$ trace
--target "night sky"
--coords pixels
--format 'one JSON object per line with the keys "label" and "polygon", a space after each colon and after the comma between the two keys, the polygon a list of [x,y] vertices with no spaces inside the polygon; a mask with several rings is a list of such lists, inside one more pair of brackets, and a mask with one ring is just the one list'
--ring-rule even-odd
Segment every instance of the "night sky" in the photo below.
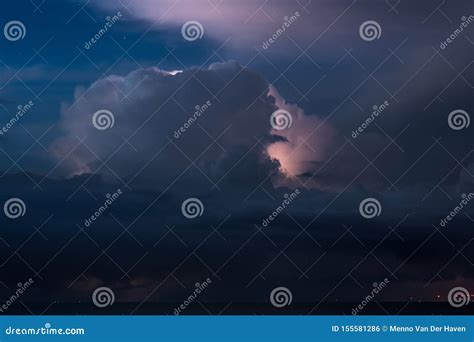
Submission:
{"label": "night sky", "polygon": [[[1,13],[0,58],[0,255],[0,309],[30,277],[34,283],[1,313],[74,313],[177,314],[174,310],[187,301],[182,313],[323,313],[348,314],[383,282],[388,284],[367,303],[379,313],[403,314],[414,305],[441,307],[452,302],[455,288],[466,303],[474,292],[474,207],[473,102],[474,89],[474,7],[472,1],[318,0],[180,0],[21,0],[10,2]],[[110,301],[104,308],[97,304],[96,289],[105,289]],[[284,305],[275,304],[274,291],[283,291]],[[209,285],[192,299],[188,297],[209,280]]]}

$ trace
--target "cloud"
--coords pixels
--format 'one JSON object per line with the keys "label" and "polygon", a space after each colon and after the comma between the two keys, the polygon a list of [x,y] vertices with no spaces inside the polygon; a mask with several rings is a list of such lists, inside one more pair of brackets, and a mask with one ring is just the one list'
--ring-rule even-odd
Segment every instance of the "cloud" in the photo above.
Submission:
{"label": "cloud", "polygon": [[[163,188],[177,181],[185,188],[192,184],[193,189],[219,188],[224,183],[231,183],[235,186],[254,187],[266,180],[271,180],[274,186],[298,187],[304,183],[308,187],[330,190],[336,189],[357,170],[357,162],[347,162],[355,157],[352,153],[342,153],[324,174],[316,175],[316,170],[333,159],[343,140],[336,129],[316,115],[309,115],[296,105],[288,103],[261,75],[234,62],[212,64],[208,69],[190,69],[172,73],[154,68],[136,70],[123,77],[114,75],[97,81],[87,89],[76,88],[74,103],[69,106],[64,103],[61,118],[62,137],[53,143],[52,150],[57,161],[62,161],[62,171],[69,176],[85,173],[99,173],[116,180]],[[279,131],[272,128],[269,117],[277,110],[287,110],[292,117],[292,127]],[[109,111],[113,117],[114,126],[102,131],[94,126],[94,112]],[[248,177],[250,171],[256,177]]]}
{"label": "cloud", "polygon": [[[272,181],[275,187],[303,187],[334,191],[348,186],[353,179],[367,187],[381,187],[380,176],[372,169],[364,170],[366,163],[363,158],[328,121],[315,114],[307,114],[299,106],[287,102],[261,75],[234,62],[212,64],[208,69],[189,69],[171,73],[154,68],[136,70],[123,77],[114,75],[97,81],[87,89],[77,87],[72,105],[63,105],[60,126],[64,135],[53,143],[52,148],[56,161],[60,161],[62,173],[71,176],[87,173],[98,173],[112,179],[147,187],[164,188],[173,185],[175,192],[178,188],[200,190],[220,188],[225,183],[248,188],[258,186],[261,182]],[[277,110],[285,110],[292,116],[292,126],[283,130],[274,130],[270,123],[270,116]],[[367,134],[359,139],[359,147],[370,156],[385,141],[376,134]],[[106,110],[113,116],[113,127],[102,131],[94,126],[94,114]],[[250,169],[256,177],[247,177]]]}
{"label": "cloud", "polygon": [[[149,23],[152,30],[167,30],[172,27],[176,33],[181,34],[181,28],[184,23],[191,20],[200,22],[204,29],[204,36],[221,42],[230,39],[225,47],[243,48],[256,47],[261,48],[264,41],[268,39],[279,29],[298,11],[301,16],[298,22],[303,20],[304,13],[309,13],[307,7],[311,5],[311,0],[296,2],[290,2],[282,0],[260,1],[210,1],[198,2],[191,0],[161,0],[157,1],[151,0],[134,1],[125,6],[119,2],[111,0],[94,0],[87,3],[103,12],[108,13],[120,10],[124,13],[124,18],[135,19]],[[309,40],[314,38],[314,32],[321,32],[327,25],[321,21],[313,20],[308,15],[304,24],[291,23],[294,38]],[[334,9],[339,10],[343,6],[328,6],[322,4],[317,8],[320,15]]]}
{"label": "cloud", "polygon": [[[315,163],[322,163],[330,157],[329,152],[332,148],[340,139],[336,130],[329,124],[315,115],[308,115],[300,108],[296,105],[287,103],[273,86],[269,94],[275,98],[277,107],[290,113],[292,122],[290,127],[283,130],[272,129],[272,135],[283,138],[273,143],[268,146],[268,153],[270,157],[279,160],[281,166],[281,170],[285,177],[279,181],[283,184],[288,184],[295,183],[294,179],[303,175],[310,171]],[[324,187],[324,184],[319,184],[320,187]]]}
{"label": "cloud", "polygon": [[[403,22],[393,23],[393,11],[385,3],[374,5],[349,1],[311,1],[296,3],[278,0],[233,2],[229,1],[199,3],[189,0],[177,2],[170,0],[131,2],[129,12],[119,3],[112,1],[93,1],[89,3],[104,13],[121,9],[130,17],[149,23],[152,29],[174,34],[180,39],[181,25],[188,20],[198,20],[203,24],[206,38],[220,42],[226,41],[224,50],[234,46],[233,55],[247,61],[251,56],[242,57],[247,52],[255,54],[254,47],[260,48],[262,54],[251,60],[252,66],[262,71],[267,78],[275,82],[281,95],[274,92],[275,101],[285,97],[277,106],[288,109],[293,115],[293,128],[278,133],[270,132],[275,140],[268,150],[271,156],[279,160],[287,177],[280,177],[275,184],[297,186],[304,182],[306,186],[338,191],[351,183],[372,189],[390,186],[396,181],[398,188],[423,183],[436,184],[449,170],[440,169],[437,165],[450,166],[447,162],[439,162],[439,150],[428,165],[417,164],[405,175],[406,171],[430,145],[433,137],[445,136],[443,143],[449,151],[460,150],[466,155],[470,147],[452,140],[454,134],[463,134],[467,132],[450,132],[444,124],[452,106],[469,109],[465,102],[466,95],[454,87],[442,93],[445,104],[438,104],[425,108],[445,86],[445,80],[455,76],[440,56],[430,57],[435,53],[432,47],[445,37],[451,28],[441,19],[434,16],[424,24],[419,25],[431,10],[431,2],[423,1],[415,7],[411,6]],[[372,17],[376,18],[383,29],[382,39],[369,45],[359,37],[358,29],[361,23]],[[386,100],[390,100],[390,108],[382,115],[355,140],[350,140],[350,133],[370,117],[371,107]],[[296,10],[302,14],[275,43],[263,50],[260,45],[274,34],[283,22],[285,16],[291,16]],[[457,70],[462,70],[469,60],[467,55],[459,53],[448,57]],[[328,74],[314,90],[308,93],[306,103],[300,95],[313,86],[324,74]],[[176,42],[167,35],[165,43],[172,46]],[[282,76],[281,71],[294,86],[288,86]],[[365,81],[371,70],[377,70],[373,77]],[[459,4],[460,13],[468,5]],[[353,94],[355,84],[360,84],[360,88]],[[353,49],[350,55],[344,53],[349,47]],[[303,56],[299,47],[307,52]],[[469,44],[460,40],[458,44]]]}
{"label": "cloud", "polygon": [[[407,170],[403,158],[408,153],[418,156],[425,151],[405,147],[411,146],[416,138],[405,133],[395,143],[391,139],[396,133],[387,136],[375,125],[384,125],[385,120],[394,121],[401,106],[393,103],[356,140],[351,138],[350,131],[365,121],[370,113],[357,113],[353,126],[341,125],[330,117],[325,117],[316,112],[307,112],[295,104],[289,102],[260,74],[235,62],[213,63],[206,69],[191,69],[169,72],[154,68],[136,70],[125,76],[114,75],[98,80],[87,89],[77,87],[72,105],[63,104],[60,126],[63,135],[53,143],[52,149],[56,162],[60,162],[62,175],[72,176],[87,173],[98,173],[112,179],[145,187],[165,188],[171,186],[177,191],[187,189],[203,192],[229,185],[237,187],[253,188],[264,182],[272,181],[272,186],[294,188],[299,187],[314,188],[327,191],[338,191],[361,187],[365,190],[385,190]],[[410,168],[410,173],[397,184],[401,189],[408,184],[429,185],[424,164]],[[291,127],[278,131],[271,128],[270,117],[278,109],[287,110],[293,119]],[[93,123],[94,113],[104,110],[112,112],[114,124],[109,130],[98,130]],[[347,116],[354,117],[354,109],[344,107]],[[416,137],[432,133],[425,127]],[[461,175],[461,182],[466,183],[470,175]],[[436,180],[437,173],[431,172],[428,176]],[[257,177],[247,177],[250,169]],[[456,178],[449,183],[458,183]]]}
{"label": "cloud", "polygon": [[[196,184],[200,182],[217,186],[223,178],[232,178],[234,170],[250,160],[262,165],[270,162],[263,152],[266,142],[270,137],[269,115],[276,109],[273,97],[267,97],[268,83],[258,74],[242,67],[234,62],[213,64],[206,70],[191,69],[176,73],[170,73],[154,68],[136,70],[125,76],[111,76],[97,81],[87,89],[77,88],[73,105],[64,104],[61,116],[61,128],[64,135],[53,143],[52,150],[57,161],[64,160],[61,172],[70,176],[85,173],[100,173],[113,178],[126,178],[157,186],[168,186],[178,177]],[[114,126],[106,130],[98,130],[93,123],[94,112],[106,110],[113,114]]]}

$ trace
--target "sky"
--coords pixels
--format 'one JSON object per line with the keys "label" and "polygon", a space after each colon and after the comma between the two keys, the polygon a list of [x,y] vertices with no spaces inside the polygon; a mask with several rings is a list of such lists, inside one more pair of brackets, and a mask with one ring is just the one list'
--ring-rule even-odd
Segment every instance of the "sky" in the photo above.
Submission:
{"label": "sky", "polygon": [[[391,284],[376,297],[379,309],[384,303],[449,302],[452,288],[474,291],[472,241],[474,173],[472,115],[474,20],[472,2],[341,0],[247,0],[238,2],[225,0],[116,0],[59,1],[19,0],[0,15],[3,34],[0,39],[0,201],[3,205],[0,258],[2,297],[9,298],[17,285],[32,277],[36,283],[17,304],[19,311],[77,310],[73,303],[88,303],[96,313],[103,309],[94,300],[95,289],[108,288],[114,295],[116,313],[140,313],[145,305],[157,305],[154,312],[169,314],[209,277],[214,283],[191,305],[198,312],[212,305],[236,313],[245,304],[249,314],[262,307],[292,311],[291,303],[280,309],[271,299],[272,290],[283,286],[305,313],[313,313],[327,303],[345,302],[338,313],[348,313],[386,278]],[[11,199],[19,203],[20,216],[7,206]]]}

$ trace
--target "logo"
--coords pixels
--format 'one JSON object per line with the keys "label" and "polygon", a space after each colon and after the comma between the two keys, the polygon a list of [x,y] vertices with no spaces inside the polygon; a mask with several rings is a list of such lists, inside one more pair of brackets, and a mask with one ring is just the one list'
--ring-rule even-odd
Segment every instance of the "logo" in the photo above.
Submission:
{"label": "logo", "polygon": [[292,117],[291,115],[288,111],[280,109],[274,112],[273,112],[270,118],[270,123],[273,129],[278,130],[283,130],[291,127],[292,123]]}
{"label": "logo", "polygon": [[204,34],[204,29],[201,23],[197,21],[189,21],[184,24],[183,24],[181,32],[184,39],[188,41],[194,41],[202,38]]}
{"label": "logo", "polygon": [[448,301],[451,306],[455,308],[459,308],[463,306],[467,306],[469,304],[470,300],[470,295],[469,291],[465,288],[461,287],[456,287],[452,289],[451,289],[449,293],[448,294]]}
{"label": "logo", "polygon": [[6,39],[13,42],[13,41],[17,41],[24,38],[26,34],[26,28],[24,24],[20,21],[14,20],[16,21],[11,21],[7,23],[4,27],[4,35]]}
{"label": "logo", "polygon": [[93,114],[92,122],[95,128],[99,130],[106,130],[113,127],[115,122],[115,120],[114,116],[112,112],[108,110],[103,109],[98,111]]}
{"label": "logo", "polygon": [[461,130],[469,127],[470,123],[470,117],[469,115],[466,111],[459,109],[451,112],[448,117],[448,124],[451,129],[456,130]]}
{"label": "logo", "polygon": [[365,199],[360,203],[359,208],[360,213],[363,217],[367,219],[371,219],[375,217],[380,215],[381,211],[382,208],[380,203],[377,199],[373,198],[368,198],[366,199]]}
{"label": "logo", "polygon": [[199,199],[195,198],[189,198],[183,202],[181,208],[183,216],[189,219],[193,219],[198,217],[202,215],[204,210],[204,208],[203,204]]}
{"label": "logo", "polygon": [[362,23],[359,29],[359,33],[361,38],[366,41],[372,41],[380,38],[382,31],[382,30],[379,24],[375,21],[367,21],[363,23]]}
{"label": "logo", "polygon": [[280,308],[291,305],[293,297],[291,292],[288,288],[284,287],[277,287],[271,292],[270,297],[270,301],[275,308]]}
{"label": "logo", "polygon": [[115,296],[113,292],[110,288],[106,287],[98,287],[93,293],[92,298],[93,302],[97,307],[102,308],[109,306],[113,304],[115,300]]}
{"label": "logo", "polygon": [[26,206],[23,200],[22,200],[18,198],[12,198],[8,200],[7,200],[4,205],[4,212],[7,217],[11,219],[16,219],[20,217],[25,215],[26,211]]}

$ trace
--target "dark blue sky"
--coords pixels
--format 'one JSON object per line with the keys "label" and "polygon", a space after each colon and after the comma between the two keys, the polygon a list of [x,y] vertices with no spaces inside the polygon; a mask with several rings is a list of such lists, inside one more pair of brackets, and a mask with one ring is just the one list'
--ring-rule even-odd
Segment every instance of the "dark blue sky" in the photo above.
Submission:
{"label": "dark blue sky", "polygon": [[[445,230],[440,221],[474,191],[474,165],[472,140],[474,23],[472,0],[454,2],[353,0],[256,1],[126,0],[59,1],[17,0],[0,13],[0,26],[19,20],[26,28],[24,39],[0,38],[0,204],[19,197],[25,204],[27,214],[17,219],[2,216],[0,268],[8,272],[7,288],[32,275],[38,282],[29,300],[42,303],[90,301],[91,292],[100,285],[114,289],[118,302],[147,303],[179,303],[193,284],[212,276],[217,287],[202,300],[207,303],[268,303],[267,296],[275,286],[291,287],[296,301],[313,308],[322,302],[359,301],[373,285],[388,276],[394,285],[382,295],[381,300],[402,302],[439,300],[444,301],[450,287],[473,285],[472,223],[474,216],[472,204],[464,206]],[[119,187],[124,194],[91,225],[84,223]],[[181,205],[188,199],[198,198],[204,210],[192,221],[183,214]],[[264,230],[261,223],[298,189],[298,197]],[[203,30],[200,39],[187,38],[181,28],[190,21],[197,21]],[[84,47],[118,11],[121,17],[88,48]],[[360,207],[365,199],[378,204],[378,214],[368,219]],[[17,107],[31,101],[35,104],[18,118]],[[288,120],[283,128],[271,119],[282,114]],[[375,31],[376,38],[361,30],[368,23]],[[97,114],[109,122],[96,122]]]}

